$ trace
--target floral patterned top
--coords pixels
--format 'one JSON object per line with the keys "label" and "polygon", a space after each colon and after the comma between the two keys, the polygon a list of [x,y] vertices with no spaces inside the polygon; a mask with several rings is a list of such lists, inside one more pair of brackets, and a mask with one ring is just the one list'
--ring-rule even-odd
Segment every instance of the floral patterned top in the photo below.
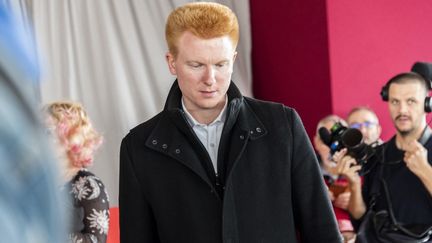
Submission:
{"label": "floral patterned top", "polygon": [[109,222],[109,202],[108,195],[101,180],[92,173],[82,168],[72,180],[65,185],[65,189],[71,196],[68,208],[71,220],[71,230],[69,236],[69,242],[74,243],[105,243],[107,237]]}

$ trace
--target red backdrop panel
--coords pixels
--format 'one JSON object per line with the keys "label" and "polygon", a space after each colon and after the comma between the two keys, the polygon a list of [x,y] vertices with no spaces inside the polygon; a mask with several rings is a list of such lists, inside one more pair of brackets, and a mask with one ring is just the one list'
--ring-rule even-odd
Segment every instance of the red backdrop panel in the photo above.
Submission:
{"label": "red backdrop panel", "polygon": [[250,0],[252,37],[252,55],[254,94],[256,98],[281,102],[298,110],[310,136],[314,134],[317,121],[324,116],[333,112],[344,117],[353,106],[366,105],[376,110],[383,126],[383,138],[388,139],[394,132],[387,110],[386,104],[380,100],[379,92],[383,84],[391,77],[399,72],[408,71],[415,61],[432,61],[432,33],[431,29],[432,17],[432,2],[428,0],[357,0],[347,1],[341,0],[323,1],[301,0],[275,0],[271,2],[256,0]]}
{"label": "red backdrop panel", "polygon": [[332,112],[332,107],[328,47],[328,42],[326,18],[326,8],[325,1],[283,0],[264,1],[260,0],[250,0],[251,18],[252,44],[253,87],[256,98],[280,102],[295,108],[299,113],[309,134],[314,133],[316,124],[319,118]]}

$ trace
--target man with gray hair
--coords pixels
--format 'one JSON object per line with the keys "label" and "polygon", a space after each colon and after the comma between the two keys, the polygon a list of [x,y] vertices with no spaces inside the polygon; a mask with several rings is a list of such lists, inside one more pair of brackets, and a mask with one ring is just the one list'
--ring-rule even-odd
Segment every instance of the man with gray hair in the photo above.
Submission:
{"label": "man with gray hair", "polygon": [[355,107],[348,113],[347,120],[349,127],[358,129],[362,132],[363,138],[363,142],[369,145],[378,145],[382,143],[380,137],[382,129],[380,125],[379,120],[376,114],[373,110],[368,107],[364,106]]}

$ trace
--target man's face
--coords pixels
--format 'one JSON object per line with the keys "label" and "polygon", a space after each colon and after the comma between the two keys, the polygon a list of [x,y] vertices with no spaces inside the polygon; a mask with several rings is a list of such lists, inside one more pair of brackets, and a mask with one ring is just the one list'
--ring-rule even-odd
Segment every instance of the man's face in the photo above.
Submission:
{"label": "man's face", "polygon": [[371,144],[377,141],[379,138],[381,134],[381,128],[375,115],[369,111],[365,109],[361,109],[357,111],[356,111],[350,115],[347,119],[348,125],[353,128],[359,129],[362,133],[364,141],[367,144]]}
{"label": "man's face", "polygon": [[186,108],[190,111],[216,110],[224,108],[226,93],[229,87],[233,70],[233,64],[237,53],[229,37],[225,36],[209,39],[202,39],[187,31],[179,38],[177,45],[178,50],[178,54],[175,58],[171,53],[167,54],[168,65],[171,73],[177,76],[179,86],[181,90]]}
{"label": "man's face", "polygon": [[391,117],[393,121],[395,127],[400,135],[405,136],[409,134],[416,133],[423,129],[425,118],[424,106],[425,94],[424,87],[418,82],[410,82],[401,84],[395,83],[391,84],[389,90],[389,100],[388,104]]}

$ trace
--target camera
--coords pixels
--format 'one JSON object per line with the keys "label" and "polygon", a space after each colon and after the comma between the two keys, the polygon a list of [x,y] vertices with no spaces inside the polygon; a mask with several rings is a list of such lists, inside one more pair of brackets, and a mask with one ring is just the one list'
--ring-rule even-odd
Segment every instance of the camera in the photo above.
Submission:
{"label": "camera", "polygon": [[347,147],[347,154],[356,159],[359,164],[361,165],[365,164],[370,157],[375,153],[374,147],[366,144],[363,141],[363,136],[360,130],[354,128],[350,128],[343,126],[339,121],[331,127],[329,132],[325,127],[321,127],[318,132],[321,139],[330,149],[331,155],[340,150]]}

